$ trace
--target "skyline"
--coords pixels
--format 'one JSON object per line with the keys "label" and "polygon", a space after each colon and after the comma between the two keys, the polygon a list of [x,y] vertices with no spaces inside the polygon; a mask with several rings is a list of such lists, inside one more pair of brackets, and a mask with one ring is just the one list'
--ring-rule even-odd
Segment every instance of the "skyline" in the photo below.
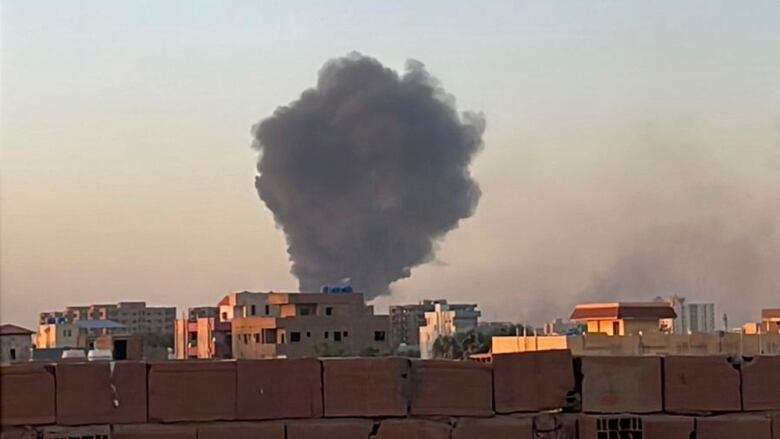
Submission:
{"label": "skyline", "polygon": [[[0,165],[1,321],[30,325],[39,312],[68,305],[131,300],[182,307],[204,305],[232,290],[297,290],[297,280],[290,275],[284,236],[254,190],[256,152],[251,149],[251,127],[313,86],[323,62],[356,50],[400,71],[408,58],[418,59],[457,99],[457,107],[485,113],[484,148],[470,168],[483,193],[478,209],[442,242],[435,261],[414,269],[410,278],[392,285],[393,294],[376,299],[378,308],[430,297],[478,303],[487,321],[565,318],[575,303],[612,300],[616,289],[629,301],[678,294],[696,301],[711,301],[735,323],[755,319],[760,308],[775,306],[780,293],[780,172],[780,58],[780,4],[758,1],[749,11],[727,2],[630,2],[578,5],[561,2],[429,3],[396,2],[363,7],[360,3],[234,4],[81,3],[80,9],[56,2],[8,2],[2,2],[2,159]],[[661,280],[647,279],[652,265]],[[727,271],[737,260],[747,268]]]}

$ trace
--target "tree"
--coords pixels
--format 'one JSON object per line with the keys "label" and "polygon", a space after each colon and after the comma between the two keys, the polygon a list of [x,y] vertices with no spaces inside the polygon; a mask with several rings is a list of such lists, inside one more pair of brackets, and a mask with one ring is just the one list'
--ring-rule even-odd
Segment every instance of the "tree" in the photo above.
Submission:
{"label": "tree", "polygon": [[438,337],[435,341],[432,348],[432,353],[434,358],[449,359],[460,359],[463,355],[463,351],[455,337],[447,335],[443,335]]}

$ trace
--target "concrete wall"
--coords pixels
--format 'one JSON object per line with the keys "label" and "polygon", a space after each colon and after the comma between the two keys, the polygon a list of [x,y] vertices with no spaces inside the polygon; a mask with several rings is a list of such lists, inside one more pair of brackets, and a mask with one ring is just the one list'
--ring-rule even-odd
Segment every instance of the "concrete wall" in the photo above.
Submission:
{"label": "concrete wall", "polygon": [[4,335],[0,336],[0,362],[22,361],[26,361],[31,358],[32,340],[32,336],[23,334],[19,335]]}

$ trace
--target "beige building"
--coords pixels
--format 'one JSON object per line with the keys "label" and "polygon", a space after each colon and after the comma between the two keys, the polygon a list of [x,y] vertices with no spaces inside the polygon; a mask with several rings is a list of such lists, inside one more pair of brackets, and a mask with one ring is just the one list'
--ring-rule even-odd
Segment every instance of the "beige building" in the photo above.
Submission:
{"label": "beige building", "polygon": [[587,323],[587,333],[599,333],[609,335],[624,335],[656,333],[669,331],[673,328],[661,324],[676,317],[676,313],[669,303],[656,301],[652,302],[625,302],[585,304],[577,305],[569,320]]}
{"label": "beige building", "polygon": [[451,336],[460,332],[466,332],[478,328],[478,319],[481,314],[477,309],[477,305],[461,305],[452,309],[447,304],[436,303],[433,311],[425,313],[425,325],[419,328],[420,352],[421,359],[429,359],[433,358],[433,347],[436,340],[442,336]]}
{"label": "beige building", "polygon": [[780,308],[768,308],[766,309],[762,309],[761,313],[762,317],[762,325],[765,332],[770,333],[780,333]]}
{"label": "beige building", "polygon": [[232,313],[232,353],[235,358],[273,358],[277,357],[294,358],[324,356],[363,355],[384,354],[390,352],[389,333],[389,318],[385,315],[374,315],[372,306],[366,306],[362,293],[249,293],[257,296],[249,296],[245,293],[236,293],[235,300],[230,295],[220,303],[220,312]]}
{"label": "beige building", "polygon": [[5,324],[0,327],[0,362],[6,362],[27,361],[31,359],[32,343],[32,339],[33,331],[11,324]]}
{"label": "beige building", "polygon": [[35,337],[35,349],[76,348],[93,349],[97,339],[104,336],[121,335],[128,335],[126,326],[110,320],[78,320],[74,322],[67,322],[62,318],[58,318],[52,322],[39,325],[38,332]]}
{"label": "beige building", "polygon": [[116,304],[95,304],[87,306],[69,306],[64,311],[44,312],[39,314],[39,324],[43,325],[61,321],[69,323],[88,320],[110,320],[125,326],[128,333],[145,335],[150,334],[158,335],[164,338],[173,338],[176,315],[176,307],[148,307],[145,302],[120,302]]}

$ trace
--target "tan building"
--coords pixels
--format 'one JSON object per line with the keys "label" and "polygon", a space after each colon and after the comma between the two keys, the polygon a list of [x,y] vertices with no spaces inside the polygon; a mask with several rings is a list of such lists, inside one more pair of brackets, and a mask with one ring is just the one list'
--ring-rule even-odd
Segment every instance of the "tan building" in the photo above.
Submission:
{"label": "tan building", "polygon": [[198,317],[197,313],[190,313],[189,319],[176,319],[175,355],[176,359],[191,359],[232,358],[232,330],[230,322],[223,322],[215,317]]}
{"label": "tan building", "polygon": [[451,336],[457,333],[467,332],[478,328],[478,318],[482,313],[476,309],[478,305],[462,305],[452,308],[449,305],[436,303],[433,311],[425,313],[425,325],[419,328],[420,352],[421,359],[429,359],[433,358],[433,346],[437,339],[442,336]]}
{"label": "tan building", "polygon": [[268,302],[268,293],[243,291],[228,294],[218,303],[219,320],[225,322],[231,321],[237,317],[266,316],[273,316],[274,311]]}
{"label": "tan building", "polygon": [[32,345],[32,336],[34,332],[18,326],[10,324],[5,324],[0,327],[0,362],[28,361],[31,357]]}
{"label": "tan building", "polygon": [[762,319],[762,325],[767,333],[780,333],[780,308],[769,308],[765,309],[762,309],[761,313]]}
{"label": "tan building", "polygon": [[53,322],[39,325],[38,332],[35,337],[35,349],[76,348],[93,349],[97,339],[104,336],[121,335],[127,335],[128,333],[126,326],[110,320],[78,320],[74,322],[67,322],[62,317]]}
{"label": "tan building", "polygon": [[663,332],[672,329],[663,327],[661,322],[676,318],[676,313],[668,302],[622,302],[585,304],[577,305],[570,318],[571,321],[587,323],[587,333],[600,333],[608,335],[623,335],[655,333]]}
{"label": "tan building", "polygon": [[239,292],[234,300],[229,297],[225,304],[220,303],[221,312],[232,312],[232,350],[234,358],[271,358],[278,357],[293,358],[327,356],[384,354],[390,352],[389,333],[389,318],[385,315],[374,315],[372,306],[366,306],[362,293],[272,293],[251,293],[259,296],[252,297]]}

